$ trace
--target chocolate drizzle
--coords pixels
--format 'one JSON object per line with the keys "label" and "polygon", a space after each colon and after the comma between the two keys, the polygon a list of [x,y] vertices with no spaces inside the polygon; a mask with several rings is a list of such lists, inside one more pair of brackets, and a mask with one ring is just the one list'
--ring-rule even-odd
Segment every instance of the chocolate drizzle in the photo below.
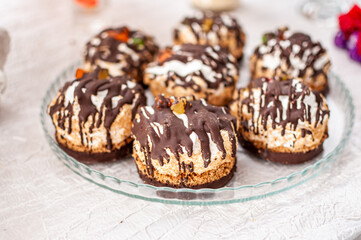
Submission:
{"label": "chocolate drizzle", "polygon": [[[323,108],[324,100],[317,91],[312,91],[306,85],[295,79],[290,79],[282,81],[264,78],[260,78],[252,81],[246,89],[240,91],[248,91],[248,96],[240,101],[238,103],[237,110],[238,108],[240,119],[240,123],[243,127],[245,131],[252,131],[256,134],[259,134],[259,118],[264,130],[267,130],[268,119],[271,119],[272,127],[274,130],[277,125],[282,127],[281,135],[285,135],[286,125],[290,123],[295,131],[300,120],[302,122],[307,122],[315,127],[319,124],[323,124],[324,117],[329,115],[329,110]],[[247,119],[243,117],[241,113],[243,106],[247,106],[247,111],[252,114],[252,122],[250,126]],[[307,101],[313,101],[317,108],[313,114],[310,107],[312,103],[306,102],[306,98],[311,99]],[[301,134],[303,138],[308,134],[312,135],[311,131],[307,129],[301,129]],[[259,97],[254,96],[257,89],[260,93]],[[255,103],[257,105],[258,113],[255,112]]]}
{"label": "chocolate drizzle", "polygon": [[[139,84],[131,83],[135,87],[130,87],[126,84],[132,80],[128,76],[116,77],[109,77],[105,79],[98,79],[99,74],[102,69],[98,68],[92,73],[85,73],[82,77],[66,83],[59,93],[58,97],[53,105],[49,105],[48,110],[50,116],[52,117],[57,113],[57,126],[64,130],[66,129],[66,122],[69,124],[67,129],[69,134],[72,132],[72,119],[76,110],[74,107],[74,102],[77,101],[80,107],[78,115],[81,143],[87,147],[87,143],[83,140],[83,129],[86,122],[91,120],[91,125],[89,130],[91,133],[94,127],[99,128],[102,124],[106,130],[107,136],[107,149],[112,151],[112,143],[110,133],[110,129],[112,124],[118,115],[122,107],[126,104],[130,104],[134,106],[132,114],[134,116],[138,107],[145,105],[146,101],[142,87]],[[101,103],[99,111],[92,101],[92,97],[96,96],[103,91],[107,91]],[[67,91],[71,86],[75,86],[73,94],[73,99],[66,103],[66,97]],[[113,105],[112,97],[118,97],[116,106]]]}
{"label": "chocolate drizzle", "polygon": [[[175,86],[181,86],[185,88],[191,88],[196,92],[200,92],[202,88],[197,82],[193,80],[193,77],[199,77],[205,81],[208,88],[215,89],[219,88],[220,84],[223,83],[225,87],[234,85],[236,80],[234,75],[238,75],[238,69],[234,60],[225,49],[218,47],[219,46],[214,47],[207,45],[202,45],[184,44],[182,45],[177,45],[172,48],[166,48],[160,55],[157,63],[148,66],[147,73],[154,74],[153,79],[159,74],[156,74],[152,71],[153,67],[162,66],[164,67],[167,63],[176,61],[185,64],[190,64],[193,60],[200,61],[205,66],[210,68],[212,73],[203,74],[201,70],[194,71],[184,76],[178,73],[174,69],[167,71],[167,78],[165,83],[168,87],[170,82],[174,82]],[[208,79],[211,75],[213,82]],[[182,71],[186,68],[184,65]]]}
{"label": "chocolate drizzle", "polygon": [[[223,38],[221,34],[221,28],[225,28],[229,32],[233,32],[236,39],[236,47],[241,48],[245,45],[244,34],[242,28],[239,24],[236,19],[224,13],[218,13],[206,11],[207,12],[202,12],[200,16],[192,17],[186,17],[181,23],[181,24],[189,27],[197,40],[197,43],[200,43],[204,41],[208,44],[214,44],[214,39],[210,38],[208,34],[210,32],[214,33],[220,43]],[[179,41],[179,34],[180,28],[175,28],[173,35],[175,42]],[[239,56],[238,59],[242,59],[242,56]],[[223,47],[229,47],[224,45]]]}
{"label": "chocolate drizzle", "polygon": [[[229,135],[229,139],[232,144],[232,156],[236,155],[237,141],[235,130],[236,122],[236,118],[229,114],[228,109],[209,105],[203,105],[202,101],[188,98],[184,106],[184,117],[188,119],[188,123],[184,123],[180,116],[175,113],[171,108],[174,104],[178,104],[184,98],[168,99],[161,95],[157,97],[155,104],[152,108],[154,112],[146,110],[150,107],[138,109],[139,120],[137,116],[133,121],[132,133],[141,145],[141,149],[145,154],[148,173],[153,175],[153,170],[152,159],[158,160],[161,167],[165,160],[169,163],[170,157],[166,150],[167,148],[173,153],[177,160],[179,160],[179,154],[186,152],[190,158],[193,152],[193,142],[191,134],[196,134],[200,142],[201,150],[204,162],[204,167],[207,168],[211,160],[211,154],[209,134],[211,139],[222,153],[222,159],[225,159],[227,154],[224,145],[221,130],[227,131]],[[179,163],[179,171],[184,170],[193,171],[193,162],[189,164]],[[152,141],[150,146],[148,140]]]}
{"label": "chocolate drizzle", "polygon": [[[158,52],[159,48],[151,37],[139,31],[131,30],[128,27],[124,26],[122,27],[105,29],[97,35],[92,38],[86,45],[84,56],[86,62],[90,62],[92,65],[96,65],[98,59],[108,62],[115,63],[119,63],[125,60],[127,64],[121,69],[125,73],[130,74],[134,71],[137,71],[139,77],[138,81],[142,79],[142,71],[141,66],[152,61],[154,56]],[[135,57],[130,54],[132,52],[136,55]],[[124,51],[119,45],[123,45]]]}
{"label": "chocolate drizzle", "polygon": [[[306,73],[308,74],[308,70],[310,67],[313,71],[310,77],[315,81],[317,76],[322,75],[327,79],[327,72],[325,72],[325,66],[330,65],[330,61],[325,50],[319,42],[313,42],[309,36],[303,33],[298,32],[292,33],[286,27],[277,30],[276,32],[271,32],[263,35],[263,44],[256,48],[254,52],[258,59],[262,59],[266,55],[270,54],[280,59],[281,60],[274,70],[274,74],[273,77],[282,75],[292,77],[305,77]],[[326,56],[324,60],[320,59],[322,56]],[[286,68],[280,63],[286,63]],[[267,67],[263,68],[267,70]]]}

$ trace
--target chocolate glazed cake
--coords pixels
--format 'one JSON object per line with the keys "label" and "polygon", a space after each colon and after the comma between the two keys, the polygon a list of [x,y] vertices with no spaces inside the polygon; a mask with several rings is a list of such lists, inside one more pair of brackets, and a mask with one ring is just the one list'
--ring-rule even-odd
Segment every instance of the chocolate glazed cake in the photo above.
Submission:
{"label": "chocolate glazed cake", "polygon": [[153,60],[158,51],[158,47],[153,38],[140,31],[133,30],[125,26],[122,27],[105,29],[91,39],[86,45],[84,56],[84,70],[93,70],[98,66],[107,69],[112,76],[118,76],[128,74],[138,82],[141,82],[143,78],[143,72],[146,65]]}
{"label": "chocolate glazed cake", "polygon": [[150,86],[150,89],[154,96],[158,96],[159,94],[163,94],[167,97],[174,96],[178,97],[187,96],[195,96],[197,99],[204,98],[208,103],[219,106],[223,106],[229,103],[232,99],[232,94],[238,79],[238,69],[234,58],[225,50],[217,46],[185,44],[183,45],[178,45],[168,48],[161,52],[156,62],[149,64],[146,70],[144,82]]}
{"label": "chocolate glazed cake", "polygon": [[306,34],[298,32],[293,33],[285,27],[274,32],[263,34],[263,43],[255,49],[254,53],[250,60],[250,64],[251,76],[253,79],[261,77],[266,77],[271,78],[277,76],[281,77],[280,80],[296,77],[297,78],[301,78],[304,83],[313,89],[325,94],[329,91],[328,82],[328,75],[330,68],[330,59],[326,51],[319,42],[315,42]]}
{"label": "chocolate glazed cake", "polygon": [[134,82],[128,76],[116,77],[112,77],[108,75],[108,70],[97,68],[93,73],[87,73],[82,70],[78,69],[75,80],[65,84],[56,97],[49,105],[48,112],[51,117],[56,130],[56,138],[60,147],[70,155],[82,162],[87,163],[101,162],[115,160],[130,153],[132,144],[131,131],[131,126],[133,118],[139,106],[145,105],[146,101],[142,87]]}
{"label": "chocolate glazed cake", "polygon": [[234,101],[230,106],[232,114],[238,118],[238,125],[239,139],[242,146],[264,159],[285,164],[293,164],[305,162],[313,158],[323,150],[323,142],[328,136],[328,128],[327,126],[330,113],[325,99],[321,94],[314,90],[312,90],[298,79],[290,79],[281,81],[272,79],[260,78],[252,81],[247,88],[238,90],[234,95]]}
{"label": "chocolate glazed cake", "polygon": [[218,188],[224,186],[232,178],[236,162],[237,140],[235,129],[236,119],[231,115],[226,108],[209,105],[203,100],[196,100],[192,97],[173,98],[166,98],[160,95],[156,100],[154,105],[140,108],[133,122],[132,132],[134,136],[133,156],[140,176],[144,182],[157,186],[167,186],[177,188]]}
{"label": "chocolate glazed cake", "polygon": [[225,13],[202,12],[193,17],[186,17],[174,31],[174,43],[178,45],[187,43],[196,44],[219,45],[227,49],[237,60],[241,60],[243,56],[243,50],[245,43],[245,34],[236,19]]}

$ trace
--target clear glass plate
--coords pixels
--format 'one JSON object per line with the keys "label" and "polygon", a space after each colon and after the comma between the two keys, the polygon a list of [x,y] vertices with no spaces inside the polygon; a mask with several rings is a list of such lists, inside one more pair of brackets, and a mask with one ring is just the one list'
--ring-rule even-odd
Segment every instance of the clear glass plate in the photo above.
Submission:
{"label": "clear glass plate", "polygon": [[145,184],[140,180],[132,158],[126,158],[113,163],[86,165],[79,162],[60,149],[54,137],[55,131],[50,118],[47,114],[47,106],[56,95],[65,82],[73,79],[77,63],[62,72],[50,86],[45,95],[42,102],[40,116],[41,123],[48,143],[58,158],[74,172],[93,183],[117,193],[136,198],[150,201],[174,204],[193,205],[202,205],[225,204],[246,201],[266,197],[292,188],[316,176],[331,165],[338,157],[343,150],[350,136],[354,121],[354,104],[349,91],[340,78],[331,73],[329,78],[330,92],[327,98],[331,113],[329,123],[329,138],[325,141],[323,153],[312,161],[298,165],[282,165],[264,161],[252,156],[240,147],[237,156],[237,170],[234,177],[227,186],[219,189],[174,189],[166,187],[156,187]]}

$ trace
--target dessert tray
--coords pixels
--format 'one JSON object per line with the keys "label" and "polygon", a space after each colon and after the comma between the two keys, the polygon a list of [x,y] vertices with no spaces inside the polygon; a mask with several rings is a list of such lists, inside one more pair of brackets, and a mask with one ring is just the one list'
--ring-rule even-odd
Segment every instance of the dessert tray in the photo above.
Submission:
{"label": "dessert tray", "polygon": [[[51,120],[47,115],[47,104],[56,96],[58,91],[64,83],[72,79],[79,64],[77,63],[64,70],[50,86],[42,100],[40,119],[47,141],[57,157],[61,161],[76,174],[99,186],[120,194],[149,201],[173,204],[192,205],[205,205],[224,204],[240,202],[261,198],[273,195],[295,187],[313,178],[332,165],[339,157],[349,139],[354,122],[354,107],[353,100],[348,89],[340,78],[331,72],[329,79],[330,92],[326,98],[331,112],[329,123],[329,137],[324,144],[324,151],[314,160],[298,165],[283,165],[264,161],[251,155],[240,146],[237,155],[237,169],[232,180],[225,187],[217,189],[175,189],[167,187],[157,187],[143,183],[140,179],[133,159],[129,157],[116,162],[87,165],[80,163],[60,149],[55,139],[53,126]],[[147,90],[148,105],[154,100]]]}

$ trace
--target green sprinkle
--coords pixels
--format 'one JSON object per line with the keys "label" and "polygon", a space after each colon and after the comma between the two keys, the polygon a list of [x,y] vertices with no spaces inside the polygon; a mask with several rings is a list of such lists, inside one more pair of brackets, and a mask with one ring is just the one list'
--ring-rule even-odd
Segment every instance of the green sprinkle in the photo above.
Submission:
{"label": "green sprinkle", "polygon": [[140,38],[133,38],[132,40],[132,44],[134,44],[138,45],[138,47],[144,46],[144,41]]}
{"label": "green sprinkle", "polygon": [[265,44],[267,41],[267,37],[268,36],[264,35],[263,34],[262,39],[263,44]]}

